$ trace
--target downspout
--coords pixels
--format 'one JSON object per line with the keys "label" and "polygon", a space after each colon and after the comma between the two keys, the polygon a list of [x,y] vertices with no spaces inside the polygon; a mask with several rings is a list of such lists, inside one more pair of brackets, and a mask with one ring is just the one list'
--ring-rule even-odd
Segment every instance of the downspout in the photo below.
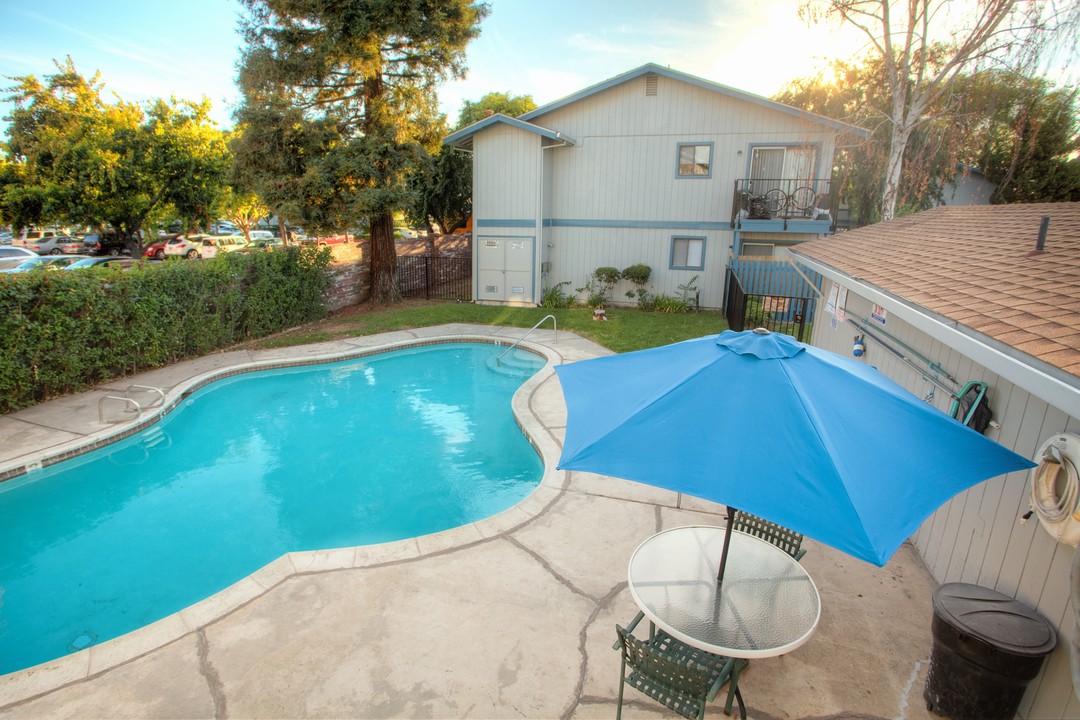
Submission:
{"label": "downspout", "polygon": [[[541,303],[543,288],[542,284],[543,264],[543,252],[547,242],[544,224],[544,209],[545,187],[544,179],[545,161],[544,150],[570,146],[569,142],[563,140],[561,134],[556,133],[556,137],[560,142],[548,145],[544,145],[541,138],[540,168],[539,173],[539,205],[537,215],[537,246],[534,252],[534,302],[538,307]],[[535,289],[541,289],[541,298],[535,297]]]}

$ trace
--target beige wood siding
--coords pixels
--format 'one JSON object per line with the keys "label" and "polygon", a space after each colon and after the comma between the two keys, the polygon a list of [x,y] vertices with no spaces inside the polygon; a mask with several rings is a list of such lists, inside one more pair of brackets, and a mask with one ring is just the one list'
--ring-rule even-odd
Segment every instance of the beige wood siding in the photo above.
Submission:
{"label": "beige wood siding", "polygon": [[[912,540],[937,582],[967,582],[985,586],[1015,597],[1038,610],[1058,627],[1059,645],[1045,663],[1042,673],[1031,683],[1020,708],[1020,717],[1046,719],[1080,718],[1080,704],[1073,689],[1067,645],[1075,626],[1069,596],[1069,571],[1074,548],[1055,542],[1035,518],[1021,525],[1021,516],[1029,510],[1028,472],[1017,472],[981,483],[946,503],[922,525]],[[1018,387],[896,317],[889,314],[886,331],[948,371],[961,384],[975,379],[989,383],[990,406],[1001,429],[989,428],[985,435],[1022,455],[1032,457],[1048,436],[1062,431],[1080,433],[1080,419],[1069,416],[1049,402]],[[933,386],[920,374],[868,337],[865,361],[918,396],[924,398]],[[859,331],[849,323],[841,323],[834,330],[819,301],[820,315],[813,332],[813,344],[850,357],[853,338]],[[849,291],[847,309],[868,318],[872,303]],[[947,413],[952,399],[939,387],[931,402]],[[868,455],[867,468],[872,469],[872,455]]]}
{"label": "beige wood siding", "polygon": [[496,125],[476,135],[474,141],[474,229],[479,221],[498,220],[535,220],[539,217],[540,185],[540,138],[535,134],[504,125]]}

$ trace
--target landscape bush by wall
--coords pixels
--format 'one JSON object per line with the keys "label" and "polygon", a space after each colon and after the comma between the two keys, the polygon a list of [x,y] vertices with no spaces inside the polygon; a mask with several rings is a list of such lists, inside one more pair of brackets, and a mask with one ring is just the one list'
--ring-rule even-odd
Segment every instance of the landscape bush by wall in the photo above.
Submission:
{"label": "landscape bush by wall", "polygon": [[125,270],[94,270],[34,272],[0,276],[0,413],[12,412],[49,397],[79,391],[109,379],[172,363],[326,316],[329,251],[313,246],[266,253],[228,254],[197,262],[177,260]]}

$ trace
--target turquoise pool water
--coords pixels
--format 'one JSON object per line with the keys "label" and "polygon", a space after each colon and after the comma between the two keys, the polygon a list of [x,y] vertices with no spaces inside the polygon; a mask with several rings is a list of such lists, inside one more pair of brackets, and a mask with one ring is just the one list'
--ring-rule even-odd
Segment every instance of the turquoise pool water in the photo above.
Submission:
{"label": "turquoise pool water", "polygon": [[543,465],[512,417],[510,398],[526,377],[543,365],[539,358],[515,351],[514,364],[524,368],[513,376],[494,371],[494,358],[506,348],[485,344],[456,343],[427,346],[330,364],[244,374],[214,383],[194,393],[159,423],[124,441],[0,485],[0,674],[22,669],[124,634],[208,597],[287,552],[335,548],[397,540],[456,527],[497,513],[521,501],[541,480]]}

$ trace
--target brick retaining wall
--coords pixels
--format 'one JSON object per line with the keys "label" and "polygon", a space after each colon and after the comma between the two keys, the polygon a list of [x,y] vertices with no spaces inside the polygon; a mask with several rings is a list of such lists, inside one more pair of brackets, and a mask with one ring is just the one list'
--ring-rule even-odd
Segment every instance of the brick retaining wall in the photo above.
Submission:
{"label": "brick retaining wall", "polygon": [[331,286],[326,295],[327,309],[332,312],[369,300],[371,295],[370,263],[360,248],[353,245],[333,246],[334,262],[330,268]]}

